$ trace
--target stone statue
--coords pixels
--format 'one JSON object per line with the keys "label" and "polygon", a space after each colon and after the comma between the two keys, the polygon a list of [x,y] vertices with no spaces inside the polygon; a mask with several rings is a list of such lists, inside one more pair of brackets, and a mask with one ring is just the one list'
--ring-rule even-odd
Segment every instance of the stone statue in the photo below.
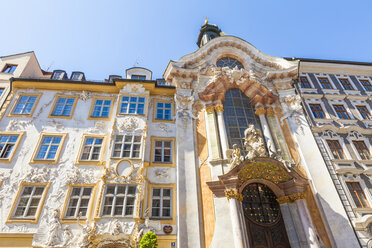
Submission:
{"label": "stone statue", "polygon": [[69,225],[66,225],[63,230],[64,230],[63,233],[63,242],[62,246],[64,247],[68,246],[71,242],[73,238],[73,233],[72,235],[71,229]]}
{"label": "stone statue", "polygon": [[88,245],[94,238],[96,234],[97,228],[97,226],[95,222],[93,222],[93,225],[89,225],[91,224],[87,222],[87,223],[85,226],[80,223],[80,219],[82,215],[82,213],[80,212],[77,219],[77,223],[80,228],[81,226],[82,232],[81,237],[79,241],[79,247],[84,247]]}
{"label": "stone statue", "polygon": [[233,147],[233,149],[230,160],[231,168],[231,169],[237,166],[243,161],[244,161],[244,157],[242,156],[241,155],[241,151],[237,145],[238,144],[234,144]]}
{"label": "stone statue", "polygon": [[60,220],[60,210],[58,209],[54,209],[52,218],[50,222],[49,223],[48,240],[46,244],[48,246],[54,246],[60,243],[60,236],[62,228],[62,226]]}
{"label": "stone statue", "polygon": [[247,152],[245,159],[250,160],[256,157],[263,157],[267,156],[267,154],[262,136],[260,131],[255,128],[253,124],[250,124],[248,128],[247,128],[244,133],[245,137],[244,147],[245,145]]}

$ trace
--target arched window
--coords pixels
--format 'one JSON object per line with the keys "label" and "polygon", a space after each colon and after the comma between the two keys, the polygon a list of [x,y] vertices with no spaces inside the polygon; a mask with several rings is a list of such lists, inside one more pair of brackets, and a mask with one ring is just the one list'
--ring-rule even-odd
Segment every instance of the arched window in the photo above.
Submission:
{"label": "arched window", "polygon": [[242,69],[243,67],[243,65],[237,60],[233,58],[229,57],[223,57],[216,62],[216,66],[219,67],[229,67],[230,69],[234,69],[236,66],[238,69]]}
{"label": "arched window", "polygon": [[253,124],[257,129],[261,130],[260,122],[258,118],[255,114],[254,108],[249,102],[249,98],[243,93],[238,89],[231,89],[226,92],[225,101],[223,105],[224,111],[223,113],[227,136],[228,137],[229,147],[232,148],[233,144],[237,144],[239,148],[243,151],[244,143],[244,132],[248,127],[249,124]]}

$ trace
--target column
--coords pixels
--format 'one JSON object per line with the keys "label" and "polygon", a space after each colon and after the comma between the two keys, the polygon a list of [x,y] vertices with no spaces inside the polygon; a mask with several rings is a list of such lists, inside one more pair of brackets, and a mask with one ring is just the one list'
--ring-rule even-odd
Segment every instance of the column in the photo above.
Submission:
{"label": "column", "polygon": [[200,204],[199,199],[200,201],[199,173],[199,165],[196,160],[195,147],[195,143],[194,122],[192,118],[192,111],[191,107],[192,103],[189,99],[191,95],[191,89],[177,89],[176,102],[178,111],[177,112],[176,124],[177,128],[176,133],[176,155],[177,187],[177,230],[177,248],[186,248],[190,247],[201,248],[203,243],[202,232],[202,226],[201,213],[199,212]]}
{"label": "column", "polygon": [[226,152],[229,148],[228,144],[228,140],[226,130],[223,114],[223,105],[220,104],[220,105],[215,106],[215,109],[217,113],[218,129],[220,138],[222,153],[222,157],[223,159],[227,159]]}
{"label": "column", "polygon": [[218,137],[217,122],[214,110],[214,106],[209,106],[208,108],[207,106],[205,110],[206,114],[206,125],[208,140],[209,156],[211,160],[221,159],[220,153],[220,149]]}
{"label": "column", "polygon": [[232,223],[232,227],[234,242],[234,247],[237,248],[244,248],[243,230],[239,215],[239,209],[243,196],[239,193],[237,189],[226,189],[225,192],[226,197],[228,198],[230,210],[231,219]]}
{"label": "column", "polygon": [[269,152],[270,156],[273,152],[276,152],[275,143],[274,145],[273,139],[270,132],[270,128],[265,117],[266,110],[265,109],[262,105],[260,106],[256,106],[256,109],[255,114],[259,116],[260,121],[263,132],[263,135],[265,139],[266,143],[268,147]]}

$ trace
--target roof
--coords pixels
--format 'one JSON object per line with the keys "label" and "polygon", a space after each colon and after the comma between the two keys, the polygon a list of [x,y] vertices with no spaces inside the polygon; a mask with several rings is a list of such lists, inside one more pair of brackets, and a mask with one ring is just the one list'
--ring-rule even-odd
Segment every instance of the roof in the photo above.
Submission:
{"label": "roof", "polygon": [[340,64],[344,64],[359,65],[372,66],[372,62],[365,62],[351,61],[333,60],[316,59],[306,58],[298,58],[292,57],[294,58],[285,57],[283,58],[289,61],[299,60],[303,62],[307,62],[324,63],[329,63]]}

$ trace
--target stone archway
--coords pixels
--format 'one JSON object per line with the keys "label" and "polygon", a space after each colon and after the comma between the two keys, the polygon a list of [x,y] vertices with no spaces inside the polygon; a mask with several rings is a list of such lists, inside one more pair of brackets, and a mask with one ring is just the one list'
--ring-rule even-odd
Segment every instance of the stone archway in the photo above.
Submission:
{"label": "stone archway", "polygon": [[[288,208],[288,203],[293,203],[298,200],[304,201],[304,194],[308,185],[307,179],[304,178],[294,170],[288,172],[286,168],[280,161],[266,157],[257,157],[252,160],[245,161],[232,169],[227,173],[218,177],[219,180],[207,183],[210,188],[216,197],[227,197],[230,208],[234,235],[245,241],[249,247],[286,247],[299,242],[298,238],[292,233],[297,229],[293,224],[292,217],[289,211],[281,211]],[[248,218],[243,219],[244,211],[242,203],[245,199],[244,191],[246,187],[253,184],[264,185],[272,192],[271,196],[276,205],[280,207],[278,216],[281,217],[271,224],[267,225],[257,225]],[[259,240],[254,240],[261,235],[252,231],[260,231],[264,240],[260,244]],[[242,241],[237,241],[234,247],[245,247]],[[270,234],[277,233],[278,230],[282,230],[280,238]],[[291,233],[287,235],[289,229]]]}

